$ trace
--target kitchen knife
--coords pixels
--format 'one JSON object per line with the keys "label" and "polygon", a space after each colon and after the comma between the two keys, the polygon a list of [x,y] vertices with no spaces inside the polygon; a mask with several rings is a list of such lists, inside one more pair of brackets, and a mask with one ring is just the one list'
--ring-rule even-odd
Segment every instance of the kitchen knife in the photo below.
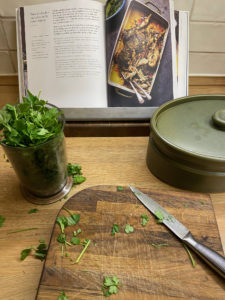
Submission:
{"label": "kitchen knife", "polygon": [[131,186],[130,187],[131,190],[140,201],[165,225],[180,239],[193,250],[209,265],[219,274],[225,279],[225,258],[216,252],[209,248],[196,241],[189,230],[187,228],[171,215],[162,207],[155,201],[150,197],[135,188]]}

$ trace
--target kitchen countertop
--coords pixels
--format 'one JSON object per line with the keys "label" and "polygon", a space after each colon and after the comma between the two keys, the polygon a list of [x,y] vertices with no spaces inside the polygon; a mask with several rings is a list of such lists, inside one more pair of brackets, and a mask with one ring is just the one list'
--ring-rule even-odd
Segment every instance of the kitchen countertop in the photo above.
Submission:
{"label": "kitchen countertop", "polygon": [[[0,166],[1,182],[0,205],[0,215],[7,218],[0,229],[0,281],[1,299],[14,300],[31,300],[35,298],[36,292],[41,274],[43,262],[31,256],[27,257],[24,261],[20,261],[20,251],[33,245],[38,245],[40,237],[44,239],[48,244],[57,213],[62,206],[67,200],[64,199],[56,203],[48,205],[35,205],[25,200],[21,194],[19,182],[13,170],[3,157],[3,151],[0,147]],[[162,191],[172,191],[179,190],[162,182],[151,174],[146,165],[145,159],[148,141],[148,137],[71,137],[66,139],[66,143],[68,162],[81,164],[83,170],[83,174],[87,178],[85,182],[80,185],[73,188],[68,196],[71,196],[81,190],[91,186],[100,185],[117,185],[126,186],[129,184],[141,188],[158,189]],[[224,217],[225,205],[225,193],[219,193],[217,194],[210,194],[214,208],[223,247],[225,250],[225,221]],[[11,234],[8,232],[29,227],[37,227],[37,230],[23,232]],[[38,212],[33,214],[28,214],[28,211],[33,208],[38,208]]]}

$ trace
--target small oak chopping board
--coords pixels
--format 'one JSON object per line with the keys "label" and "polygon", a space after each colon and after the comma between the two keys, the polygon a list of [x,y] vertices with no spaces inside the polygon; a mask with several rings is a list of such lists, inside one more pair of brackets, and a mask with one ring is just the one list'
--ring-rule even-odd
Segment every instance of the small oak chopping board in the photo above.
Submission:
{"label": "small oak chopping board", "polygon": [[[65,291],[66,295],[70,300],[95,299],[105,299],[101,289],[104,277],[116,275],[120,281],[120,285],[118,294],[110,296],[111,299],[129,300],[162,299],[225,299],[225,282],[198,257],[192,252],[197,265],[193,268],[188,255],[181,242],[162,224],[158,224],[155,218],[138,200],[129,188],[125,187],[122,191],[118,191],[117,186],[96,186],[82,191],[74,195],[63,206],[74,213],[80,214],[80,220],[78,224],[67,227],[65,231],[68,242],[73,235],[73,231],[81,228],[82,232],[79,237],[84,240],[90,238],[91,242],[78,264],[72,264],[71,259],[76,260],[84,246],[79,245],[67,246],[68,257],[61,256],[61,244],[56,240],[61,231],[59,225],[55,224],[52,235],[47,256],[40,281],[36,299],[57,299],[61,291]],[[192,233],[197,240],[223,255],[223,252],[213,208],[209,195],[182,191],[171,191],[167,192],[150,189],[140,189],[151,196],[170,213],[185,225]],[[148,214],[149,221],[144,228],[141,224],[141,214]],[[123,231],[127,223],[134,227],[134,232],[127,234]],[[121,231],[113,236],[111,234],[113,224],[118,224]],[[69,216],[67,211],[61,209],[58,216]],[[167,243],[169,246],[153,247],[152,243],[157,244]]]}

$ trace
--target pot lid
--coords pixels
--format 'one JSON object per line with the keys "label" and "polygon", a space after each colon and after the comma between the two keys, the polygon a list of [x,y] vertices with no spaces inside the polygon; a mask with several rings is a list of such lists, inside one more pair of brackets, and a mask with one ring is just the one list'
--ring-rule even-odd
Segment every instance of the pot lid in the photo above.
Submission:
{"label": "pot lid", "polygon": [[171,146],[174,147],[180,151],[206,158],[224,160],[225,158],[225,95],[210,95],[206,96],[194,96],[181,98],[168,102],[158,109],[153,116],[151,125],[156,132],[158,136]]}

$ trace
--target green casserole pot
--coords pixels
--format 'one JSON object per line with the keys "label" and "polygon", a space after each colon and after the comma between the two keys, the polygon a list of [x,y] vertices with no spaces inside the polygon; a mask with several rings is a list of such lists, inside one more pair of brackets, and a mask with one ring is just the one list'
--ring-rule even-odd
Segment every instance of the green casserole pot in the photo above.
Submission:
{"label": "green casserole pot", "polygon": [[225,192],[225,95],[199,95],[195,96],[188,96],[170,101],[159,107],[152,116],[150,127],[151,127],[147,155],[147,166],[154,175],[163,181],[174,186],[184,189],[200,192]]}

